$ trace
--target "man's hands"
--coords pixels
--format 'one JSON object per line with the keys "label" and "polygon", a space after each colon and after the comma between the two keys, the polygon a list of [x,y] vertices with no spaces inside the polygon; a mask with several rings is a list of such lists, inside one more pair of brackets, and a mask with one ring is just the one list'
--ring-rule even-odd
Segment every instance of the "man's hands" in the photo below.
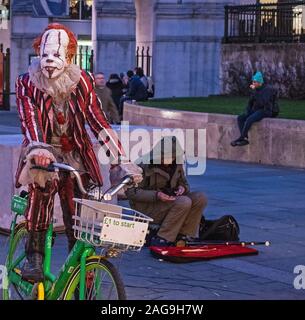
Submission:
{"label": "man's hands", "polygon": [[185,188],[183,186],[179,186],[177,190],[176,189],[175,194],[178,196],[183,195],[184,191],[185,193]]}
{"label": "man's hands", "polygon": [[176,197],[170,196],[160,191],[157,194],[157,198],[162,201],[165,202],[173,201],[176,200]]}
{"label": "man's hands", "polygon": [[[175,196],[170,196],[160,191],[157,194],[157,198],[162,201],[165,202],[173,201],[177,199],[176,198]],[[185,190],[186,190],[185,187],[181,186],[179,186],[177,190],[175,192],[176,196],[180,196],[184,194]]]}
{"label": "man's hands", "polygon": [[34,158],[35,165],[39,166],[46,167],[51,163],[51,159],[48,157],[42,154],[37,154],[39,155],[35,155]]}

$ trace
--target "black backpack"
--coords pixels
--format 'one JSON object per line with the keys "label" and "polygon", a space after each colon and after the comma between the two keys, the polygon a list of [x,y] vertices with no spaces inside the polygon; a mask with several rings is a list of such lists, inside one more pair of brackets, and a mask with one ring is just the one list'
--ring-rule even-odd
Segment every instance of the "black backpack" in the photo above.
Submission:
{"label": "black backpack", "polygon": [[[216,220],[205,220],[204,216],[201,219],[199,229],[199,239],[203,241],[207,240],[214,241],[239,241],[239,232],[240,234],[239,226],[236,220],[232,215],[226,215]],[[145,246],[150,246],[151,239],[156,236],[159,230],[160,226],[161,225],[150,223],[149,227],[149,231],[147,235],[146,234],[146,239]]]}
{"label": "black backpack", "polygon": [[240,231],[239,226],[236,220],[232,215],[226,215],[216,220],[207,220],[203,217],[201,218],[199,230],[199,236],[200,240],[227,241],[239,241],[239,233]]}

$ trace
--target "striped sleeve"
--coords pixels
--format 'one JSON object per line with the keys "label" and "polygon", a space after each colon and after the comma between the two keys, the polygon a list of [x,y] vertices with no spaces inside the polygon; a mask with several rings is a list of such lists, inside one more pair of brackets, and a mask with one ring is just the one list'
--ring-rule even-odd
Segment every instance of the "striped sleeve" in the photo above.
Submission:
{"label": "striped sleeve", "polygon": [[104,113],[99,99],[98,99],[94,90],[94,78],[89,72],[87,77],[83,77],[83,83],[88,91],[87,103],[87,107],[85,108],[87,121],[93,133],[96,137],[103,148],[106,154],[106,156],[110,158],[111,163],[115,162],[119,156],[124,155],[124,152],[121,143],[118,138],[117,134],[114,129],[112,129]]}
{"label": "striped sleeve", "polygon": [[29,141],[36,141],[45,142],[45,138],[41,129],[41,118],[40,111],[36,107],[33,102],[33,96],[29,83],[30,82],[28,74],[26,74],[18,77],[16,81],[16,97],[17,107],[21,122],[21,130],[25,137]]}

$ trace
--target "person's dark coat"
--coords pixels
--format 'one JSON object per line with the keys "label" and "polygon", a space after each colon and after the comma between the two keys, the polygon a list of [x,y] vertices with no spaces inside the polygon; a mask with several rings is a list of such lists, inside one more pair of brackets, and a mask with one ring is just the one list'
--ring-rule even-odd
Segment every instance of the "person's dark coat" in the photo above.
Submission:
{"label": "person's dark coat", "polygon": [[121,79],[118,77],[116,78],[110,78],[106,85],[111,91],[112,93],[111,95],[113,100],[119,110],[120,99],[123,95],[123,92],[124,86]]}
{"label": "person's dark coat", "polygon": [[132,100],[140,101],[147,100],[148,97],[147,90],[142,81],[141,81],[139,76],[135,75],[129,80],[128,89],[127,93],[126,91],[126,96],[130,98]]}
{"label": "person's dark coat", "polygon": [[259,110],[263,110],[266,117],[271,117],[272,115],[273,108],[275,96],[275,91],[271,86],[263,85],[263,86],[252,91],[251,95],[249,99],[247,109],[247,113],[251,113]]}

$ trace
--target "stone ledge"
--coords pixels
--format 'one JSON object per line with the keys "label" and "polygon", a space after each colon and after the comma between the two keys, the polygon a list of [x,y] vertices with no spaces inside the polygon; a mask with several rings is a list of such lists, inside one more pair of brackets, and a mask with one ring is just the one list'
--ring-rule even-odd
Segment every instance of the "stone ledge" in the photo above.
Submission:
{"label": "stone ledge", "polygon": [[124,120],[129,121],[131,125],[138,125],[155,126],[157,122],[158,127],[166,128],[197,129],[207,129],[207,157],[213,159],[231,160],[236,161],[301,168],[305,168],[305,121],[299,120],[277,119],[265,119],[258,123],[254,124],[249,134],[250,145],[243,147],[231,147],[230,142],[239,136],[239,131],[237,125],[236,116],[220,114],[214,114],[174,110],[154,108],[125,103],[124,110]]}

